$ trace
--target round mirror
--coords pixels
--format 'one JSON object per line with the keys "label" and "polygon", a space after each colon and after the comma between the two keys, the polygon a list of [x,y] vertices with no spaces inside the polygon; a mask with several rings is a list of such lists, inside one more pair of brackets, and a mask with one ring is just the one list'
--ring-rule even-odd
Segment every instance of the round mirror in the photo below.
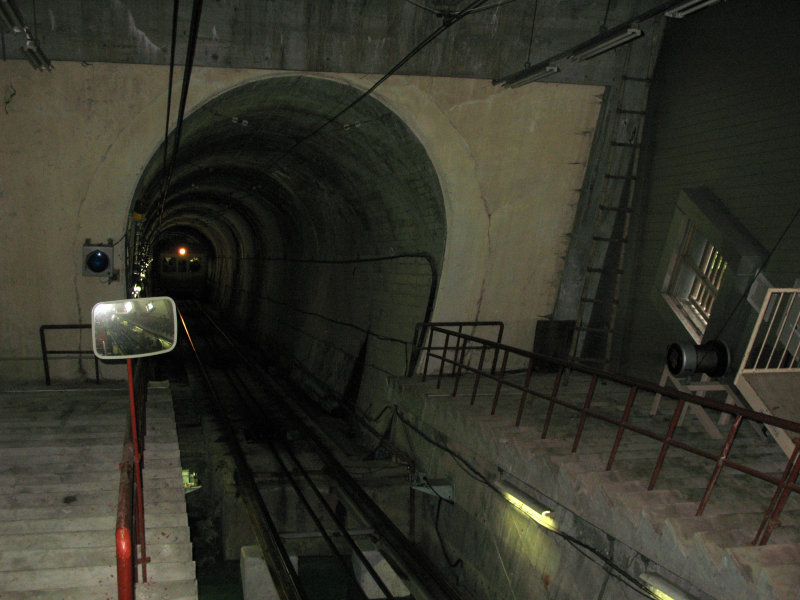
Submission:
{"label": "round mirror", "polygon": [[102,359],[118,359],[137,358],[161,354],[171,351],[177,343],[177,313],[174,301],[168,297],[153,297],[110,301],[96,304],[92,311],[92,332],[93,348],[95,355]]}

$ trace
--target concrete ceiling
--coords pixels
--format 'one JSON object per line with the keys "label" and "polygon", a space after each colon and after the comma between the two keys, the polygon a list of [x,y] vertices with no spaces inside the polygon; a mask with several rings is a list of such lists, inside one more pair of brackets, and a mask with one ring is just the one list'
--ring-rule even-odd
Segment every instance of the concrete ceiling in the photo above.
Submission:
{"label": "concrete ceiling", "polygon": [[[452,16],[472,4],[473,0],[207,0],[203,4],[195,63],[200,66],[362,73],[384,73]],[[526,63],[536,64],[652,9],[670,3],[663,0],[486,0],[479,8],[456,23],[404,66],[401,74],[488,78],[499,78],[522,69]],[[53,61],[111,62],[145,64],[169,64],[173,3],[163,0],[15,0],[23,17],[46,55]],[[578,63],[555,79],[599,84],[609,77],[610,58],[594,59],[590,68]],[[193,3],[184,0],[179,7],[176,63],[184,64]],[[17,40],[6,34],[3,49],[6,54],[17,58]]]}

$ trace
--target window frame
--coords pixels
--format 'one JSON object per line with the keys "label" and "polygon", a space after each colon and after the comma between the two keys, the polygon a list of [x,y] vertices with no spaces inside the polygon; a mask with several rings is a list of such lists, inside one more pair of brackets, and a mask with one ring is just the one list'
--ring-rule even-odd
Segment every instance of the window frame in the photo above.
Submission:
{"label": "window frame", "polygon": [[[683,189],[679,195],[674,209],[657,274],[658,294],[670,309],[693,339],[698,345],[725,318],[732,302],[742,294],[746,294],[753,277],[765,258],[767,252],[731,214],[721,201],[707,188]],[[725,261],[725,268],[714,277],[705,277],[700,259],[695,269],[691,266],[692,260],[687,258],[687,244],[691,245],[694,238],[702,241],[694,247],[709,248]],[[699,279],[701,291],[705,285],[710,284],[713,298],[710,305],[706,304],[704,316],[699,308],[693,307],[689,298]],[[691,269],[691,274],[687,276],[686,269]]]}

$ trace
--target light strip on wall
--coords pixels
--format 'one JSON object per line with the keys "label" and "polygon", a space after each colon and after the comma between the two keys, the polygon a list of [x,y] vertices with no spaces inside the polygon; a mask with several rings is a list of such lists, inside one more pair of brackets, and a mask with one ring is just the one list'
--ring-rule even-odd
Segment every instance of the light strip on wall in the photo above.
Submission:
{"label": "light strip on wall", "polygon": [[21,15],[15,5],[8,0],[0,0],[0,19],[2,19],[5,31],[12,31],[18,33],[24,31],[24,26]]}
{"label": "light strip on wall", "polygon": [[516,509],[542,526],[553,531],[558,531],[558,526],[551,514],[551,510],[511,484],[505,481],[498,481],[497,486],[506,500],[516,508]]}
{"label": "light strip on wall", "polygon": [[697,600],[695,597],[690,595],[677,587],[662,577],[654,573],[645,572],[638,577],[644,581],[652,595],[659,600]]}
{"label": "light strip on wall", "polygon": [[605,39],[577,52],[569,57],[570,60],[577,61],[584,61],[611,50],[635,39],[643,35],[643,30],[636,28],[630,28],[615,36]]}
{"label": "light strip on wall", "polygon": [[670,9],[664,13],[666,17],[673,18],[681,18],[700,10],[720,2],[722,0],[690,0]]}
{"label": "light strip on wall", "polygon": [[560,71],[559,67],[555,65],[546,65],[546,66],[530,73],[517,80],[507,82],[503,85],[506,87],[516,88],[529,83],[543,79]]}

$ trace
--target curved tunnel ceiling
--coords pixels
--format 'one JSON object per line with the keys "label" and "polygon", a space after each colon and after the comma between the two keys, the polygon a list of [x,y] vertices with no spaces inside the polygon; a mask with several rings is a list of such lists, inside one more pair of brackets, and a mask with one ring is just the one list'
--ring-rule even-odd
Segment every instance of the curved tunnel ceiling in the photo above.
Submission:
{"label": "curved tunnel ceiling", "polygon": [[[166,229],[204,223],[208,231],[203,232],[214,245],[216,223],[242,221],[252,230],[247,233],[233,224],[243,253],[280,253],[283,257],[332,259],[422,251],[440,258],[444,244],[444,211],[438,179],[422,145],[396,115],[375,99],[366,98],[313,136],[312,132],[359,96],[361,91],[343,84],[308,76],[273,77],[240,86],[206,103],[186,118],[169,190],[161,207],[164,166],[163,148],[154,154],[140,181],[132,210],[146,216],[145,239],[153,244]],[[229,254],[236,249],[215,247],[217,255]]]}

